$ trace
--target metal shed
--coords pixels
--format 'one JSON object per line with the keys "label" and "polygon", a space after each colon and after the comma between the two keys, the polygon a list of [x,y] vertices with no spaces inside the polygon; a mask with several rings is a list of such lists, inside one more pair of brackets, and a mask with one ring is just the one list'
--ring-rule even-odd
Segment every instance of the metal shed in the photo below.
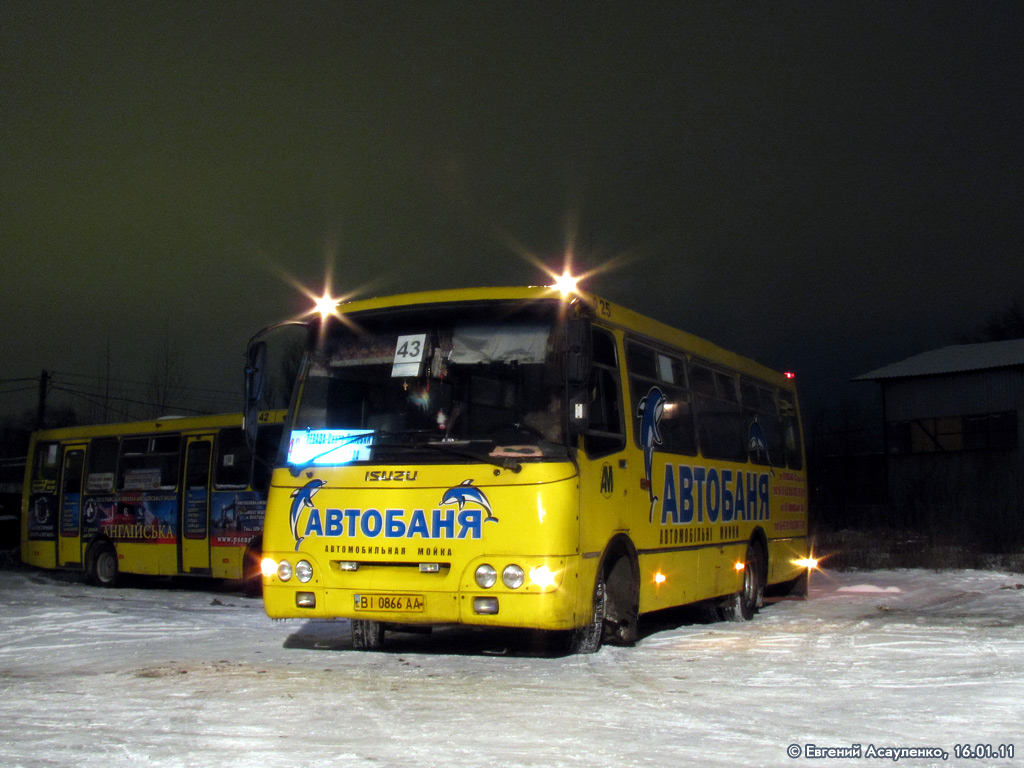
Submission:
{"label": "metal shed", "polygon": [[1024,339],[950,346],[923,353],[856,377],[854,381],[876,381],[881,385],[887,461],[887,487],[894,524],[923,530],[939,538],[976,543],[991,551],[1005,551],[1024,544],[1024,360]]}

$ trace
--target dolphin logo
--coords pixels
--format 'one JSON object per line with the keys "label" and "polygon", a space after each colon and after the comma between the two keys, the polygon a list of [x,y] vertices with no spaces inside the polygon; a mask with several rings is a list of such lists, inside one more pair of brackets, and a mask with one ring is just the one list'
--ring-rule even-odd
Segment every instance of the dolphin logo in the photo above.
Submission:
{"label": "dolphin logo", "polygon": [[653,479],[652,475],[654,450],[656,445],[661,445],[662,439],[659,429],[667,397],[658,386],[653,386],[639,402],[637,410],[637,416],[640,420],[640,441],[644,454],[644,468],[649,487],[651,506],[649,518],[653,521],[653,511],[658,498],[654,493]]}
{"label": "dolphin logo", "polygon": [[472,485],[472,479],[467,479],[457,486],[451,488],[444,493],[440,502],[440,506],[457,504],[460,511],[464,508],[467,502],[478,505],[487,513],[483,522],[493,521],[498,523],[498,518],[494,516],[488,499],[482,491]]}
{"label": "dolphin logo", "polygon": [[291,494],[293,500],[290,513],[290,523],[296,543],[295,550],[298,551],[300,545],[305,537],[300,535],[298,529],[299,520],[303,510],[314,507],[312,498],[325,484],[324,480],[314,479],[302,487],[294,490]]}
{"label": "dolphin logo", "polygon": [[768,440],[763,428],[755,416],[754,421],[751,422],[748,440],[748,453],[753,455],[760,459],[762,455],[769,466],[772,476],[774,476],[774,471],[768,447]]}

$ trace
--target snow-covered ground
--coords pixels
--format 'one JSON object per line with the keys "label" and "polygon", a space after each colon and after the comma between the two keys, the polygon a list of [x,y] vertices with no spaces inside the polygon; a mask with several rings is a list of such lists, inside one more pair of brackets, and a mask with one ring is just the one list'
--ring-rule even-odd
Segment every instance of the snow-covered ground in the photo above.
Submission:
{"label": "snow-covered ground", "polygon": [[[347,622],[270,622],[259,603],[234,592],[144,584],[111,590],[92,588],[44,572],[0,570],[0,766],[251,766],[255,768],[330,766],[757,766],[893,766],[893,759],[868,747],[934,747],[949,756],[899,759],[906,766],[1024,765],[1024,576],[989,572],[880,571],[815,575],[809,601],[771,604],[750,623],[701,623],[683,614],[648,623],[636,648],[605,648],[593,656],[538,655],[509,643],[510,637],[452,629],[426,636],[390,635],[387,653],[352,653]],[[1014,745],[1013,759],[957,759],[956,744]],[[809,748],[860,748],[860,758],[812,757]]]}

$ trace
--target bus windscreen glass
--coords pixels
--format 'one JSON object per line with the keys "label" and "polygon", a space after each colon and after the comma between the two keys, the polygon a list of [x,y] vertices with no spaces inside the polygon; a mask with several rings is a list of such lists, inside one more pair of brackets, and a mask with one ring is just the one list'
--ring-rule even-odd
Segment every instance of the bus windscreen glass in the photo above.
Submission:
{"label": "bus windscreen glass", "polygon": [[509,311],[496,318],[493,308],[486,315],[474,316],[473,310],[416,312],[412,311],[355,319],[355,323],[334,325],[308,363],[289,443],[288,462],[295,466],[409,459],[443,462],[471,454],[479,457],[564,458],[567,454],[563,419],[565,389],[554,313]]}

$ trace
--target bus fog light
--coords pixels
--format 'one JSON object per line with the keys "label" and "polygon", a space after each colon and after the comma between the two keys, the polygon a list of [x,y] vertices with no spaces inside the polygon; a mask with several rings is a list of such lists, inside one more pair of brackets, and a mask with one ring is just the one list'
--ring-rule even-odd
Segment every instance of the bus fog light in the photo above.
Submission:
{"label": "bus fog light", "polygon": [[278,564],[277,573],[278,577],[282,582],[286,582],[290,580],[293,574],[293,568],[291,562],[284,560]]}
{"label": "bus fog light", "polygon": [[498,598],[494,597],[475,597],[473,603],[474,613],[484,615],[494,615],[498,614]]}
{"label": "bus fog light", "polygon": [[497,572],[490,564],[482,564],[476,569],[475,576],[476,583],[482,588],[487,589],[493,587],[497,580]]}
{"label": "bus fog light", "polygon": [[517,589],[523,585],[525,580],[525,575],[523,569],[517,565],[511,564],[506,567],[502,573],[502,582],[508,588],[513,589]]}
{"label": "bus fog light", "polygon": [[355,561],[339,561],[338,566],[341,571],[348,571],[353,572],[359,570],[359,563]]}
{"label": "bus fog light", "polygon": [[299,582],[306,583],[312,579],[313,573],[313,567],[308,561],[302,560],[295,565],[295,574]]}
{"label": "bus fog light", "polygon": [[311,592],[296,592],[296,606],[300,608],[316,608],[316,602],[315,593]]}
{"label": "bus fog light", "polygon": [[277,571],[277,563],[270,557],[261,559],[261,572],[264,577],[272,577]]}

